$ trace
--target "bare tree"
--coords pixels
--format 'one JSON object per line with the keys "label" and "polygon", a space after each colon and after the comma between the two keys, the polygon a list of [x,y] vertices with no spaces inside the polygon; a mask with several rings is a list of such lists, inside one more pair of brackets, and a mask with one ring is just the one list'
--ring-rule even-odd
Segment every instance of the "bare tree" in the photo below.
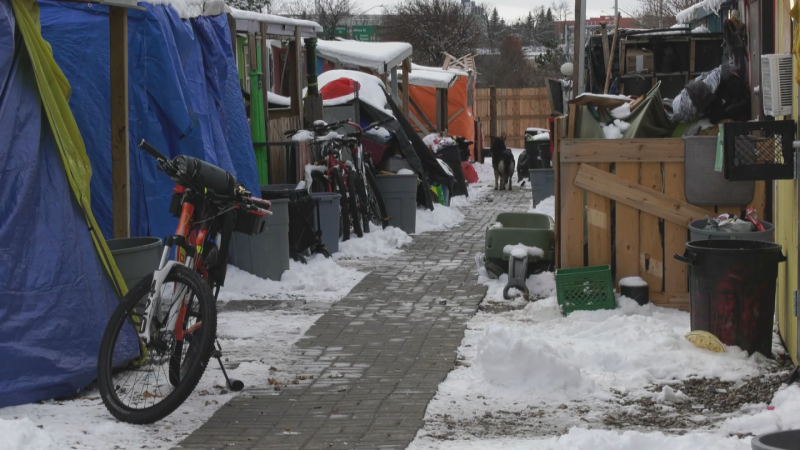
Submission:
{"label": "bare tree", "polygon": [[636,0],[636,9],[633,11],[639,25],[643,28],[666,28],[676,24],[676,15],[681,11],[699,2],[699,0]]}
{"label": "bare tree", "polygon": [[337,27],[346,23],[347,19],[351,18],[359,13],[359,9],[354,0],[315,0],[316,5],[318,22],[324,28],[324,37],[327,39],[333,39]]}
{"label": "bare tree", "polygon": [[269,0],[264,8],[266,13],[282,15],[298,18],[308,19],[314,17],[316,13],[315,3],[314,0]]}
{"label": "bare tree", "polygon": [[238,9],[250,11],[261,12],[270,4],[271,0],[230,0],[226,3],[230,6]]}
{"label": "bare tree", "polygon": [[455,0],[404,0],[386,9],[382,26],[381,39],[385,41],[401,41],[411,43],[414,49],[414,60],[420,64],[439,65],[443,59],[443,51],[458,56],[474,52],[478,44],[481,34],[475,15],[472,11],[462,7],[461,3]]}

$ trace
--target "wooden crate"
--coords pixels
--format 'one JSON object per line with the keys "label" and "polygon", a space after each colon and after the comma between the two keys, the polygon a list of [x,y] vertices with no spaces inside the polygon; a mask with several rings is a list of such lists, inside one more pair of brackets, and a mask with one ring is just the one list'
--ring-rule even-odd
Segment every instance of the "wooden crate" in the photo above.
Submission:
{"label": "wooden crate", "polygon": [[[760,213],[766,206],[766,182],[757,182],[755,196],[750,205],[725,205],[702,207],[686,204],[684,194],[684,143],[682,139],[639,139],[619,140],[562,138],[556,132],[557,185],[556,196],[557,262],[562,269],[615,263],[615,284],[623,277],[639,276],[649,283],[653,303],[684,309],[688,309],[688,276],[686,266],[673,258],[673,254],[682,254],[689,237],[688,222],[726,211],[738,214],[743,207],[754,206]],[[612,216],[612,201],[616,209]]]}

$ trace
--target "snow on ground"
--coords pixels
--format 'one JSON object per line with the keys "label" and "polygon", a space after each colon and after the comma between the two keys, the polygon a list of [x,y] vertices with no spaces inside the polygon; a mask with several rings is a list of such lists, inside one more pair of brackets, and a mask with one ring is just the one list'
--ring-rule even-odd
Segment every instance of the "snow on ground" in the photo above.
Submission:
{"label": "snow on ground", "polygon": [[290,270],[284,272],[280,281],[275,281],[261,278],[239,269],[234,266],[229,266],[225,286],[221,289],[219,297],[220,301],[267,299],[300,299],[308,301],[335,302],[342,298],[365,277],[366,273],[337,264],[334,260],[325,258],[321,255],[313,255],[307,259],[309,264],[304,264],[294,261],[290,261]]}
{"label": "snow on ground", "polygon": [[[107,411],[96,388],[88,389],[73,399],[43,402],[0,409],[0,432],[3,442],[0,446],[3,450],[45,450],[78,449],[107,450],[117,448],[171,448],[206,421],[213,413],[233,396],[224,387],[224,379],[216,361],[211,360],[198,386],[184,404],[175,412],[156,425],[138,426],[117,422]],[[248,389],[267,389],[270,385],[269,378],[284,384],[305,373],[295,371],[292,364],[296,358],[292,351],[292,346],[318,318],[320,314],[289,313],[281,311],[249,311],[245,312],[221,312],[218,318],[218,335],[227,361],[226,366],[230,376],[242,380]]]}
{"label": "snow on ground", "polygon": [[551,196],[546,198],[536,205],[528,210],[529,213],[536,213],[545,214],[555,219],[555,196]]}
{"label": "snow on ground", "polygon": [[[685,406],[697,412],[690,418],[704,425],[667,434],[665,429],[615,430],[604,421],[613,414],[641,414],[647,411],[637,401],[645,401],[667,418],[678,414],[677,405],[690,399],[676,387],[684,380],[707,378],[729,383],[734,390],[774,369],[776,363],[758,354],[750,356],[738,347],[728,347],[726,353],[716,353],[695,347],[683,337],[690,331],[689,313],[650,305],[641,306],[626,297],[618,297],[616,310],[579,311],[563,317],[557,301],[554,273],[544,272],[526,280],[533,299],[547,297],[529,304],[519,297],[511,302],[503,300],[502,291],[508,277],[490,281],[480,269],[478,282],[489,287],[483,306],[502,304],[523,309],[479,312],[470,322],[458,352],[458,362],[427,409],[426,425],[408,449],[590,449],[594,450],[643,449],[749,449],[750,438],[741,436],[779,430],[800,428],[800,385],[779,388],[768,409],[766,404],[747,405],[732,413],[716,414],[712,404]],[[536,207],[547,210],[547,199]]]}
{"label": "snow on ground", "polygon": [[440,231],[452,228],[457,226],[464,220],[465,216],[455,207],[448,207],[438,204],[434,204],[434,210],[422,209],[417,209],[416,218],[416,234],[434,231]]}
{"label": "snow on ground", "polygon": [[339,251],[333,255],[334,259],[360,259],[367,258],[386,257],[400,253],[402,253],[402,247],[411,244],[412,239],[409,235],[399,228],[390,226],[384,229],[373,225],[370,229],[370,233],[365,233],[362,238],[354,237],[347,241],[339,243]]}

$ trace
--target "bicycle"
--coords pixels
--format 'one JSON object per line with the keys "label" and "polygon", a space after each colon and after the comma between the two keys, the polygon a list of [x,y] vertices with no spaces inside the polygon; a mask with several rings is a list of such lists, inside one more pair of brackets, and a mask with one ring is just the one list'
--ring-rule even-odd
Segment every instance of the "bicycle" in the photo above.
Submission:
{"label": "bicycle", "polygon": [[[221,349],[216,339],[216,299],[226,277],[228,249],[233,231],[256,235],[264,231],[271,206],[268,201],[254,198],[227,171],[195,158],[180,155],[171,160],[143,140],[139,146],[157,160],[160,169],[176,182],[169,210],[179,221],[175,234],[166,238],[158,269],[132,287],[114,311],[105,330],[98,359],[98,385],[103,402],[111,414],[120,421],[136,424],[152,423],[169,415],[185,401],[199,382],[212,355],[217,359],[231,390],[242,390],[243,382],[229,379],[221,360]],[[176,259],[169,260],[174,247]]]}
{"label": "bicycle", "polygon": [[347,125],[356,128],[356,132],[346,134],[345,137],[352,138],[346,142],[358,144],[351,147],[352,155],[357,173],[356,182],[357,193],[360,197],[361,212],[363,221],[363,228],[365,232],[369,232],[369,224],[372,223],[385,229],[388,225],[389,219],[382,196],[378,188],[376,175],[377,171],[373,164],[372,154],[363,149],[362,140],[364,133],[369,130],[378,128],[390,120],[386,119],[369,125],[366,129],[362,129],[360,125],[351,121],[347,121]]}

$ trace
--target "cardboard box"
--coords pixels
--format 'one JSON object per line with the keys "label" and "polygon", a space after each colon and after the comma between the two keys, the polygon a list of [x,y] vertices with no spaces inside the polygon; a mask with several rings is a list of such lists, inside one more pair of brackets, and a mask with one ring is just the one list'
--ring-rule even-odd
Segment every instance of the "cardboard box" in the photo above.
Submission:
{"label": "cardboard box", "polygon": [[642,72],[647,72],[651,73],[654,72],[654,59],[653,52],[650,50],[635,48],[628,48],[626,51],[626,66],[625,73]]}

